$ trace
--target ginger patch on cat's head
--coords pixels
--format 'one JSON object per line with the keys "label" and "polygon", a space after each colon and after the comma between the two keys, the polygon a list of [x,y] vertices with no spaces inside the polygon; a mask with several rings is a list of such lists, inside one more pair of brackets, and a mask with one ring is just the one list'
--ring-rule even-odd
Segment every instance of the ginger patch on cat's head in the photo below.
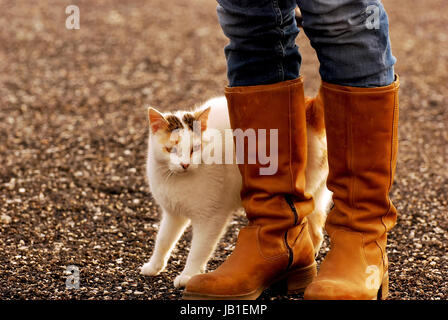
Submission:
{"label": "ginger patch on cat's head", "polygon": [[165,116],[154,108],[150,107],[148,111],[151,130],[152,133],[156,133],[160,130],[164,130],[166,133],[170,133],[176,130],[184,129],[188,129],[194,132],[194,127],[195,123],[199,123],[202,132],[207,129],[207,124],[208,118],[210,111],[210,107],[204,110],[200,110],[193,113],[185,113],[181,119],[175,115],[169,115]]}
{"label": "ginger patch on cat's head", "polygon": [[208,118],[210,111],[211,107],[208,107],[208,108],[204,110],[200,110],[193,113],[185,113],[183,117],[182,118],[183,123],[185,124],[187,128],[193,131],[195,130],[194,126],[195,122],[200,124],[201,131],[205,131],[207,128],[207,124]]}
{"label": "ginger patch on cat's head", "polygon": [[161,130],[165,131],[165,133],[170,133],[176,130],[185,128],[182,122],[177,116],[173,115],[169,115],[165,116],[161,113],[155,109],[150,107],[148,111],[151,132],[155,134]]}

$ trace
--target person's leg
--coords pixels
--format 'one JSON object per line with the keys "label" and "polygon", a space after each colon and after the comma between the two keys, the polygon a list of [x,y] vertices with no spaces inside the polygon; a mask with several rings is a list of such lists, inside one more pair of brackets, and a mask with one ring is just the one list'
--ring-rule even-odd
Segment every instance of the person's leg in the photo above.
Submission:
{"label": "person's leg", "polygon": [[390,85],[394,80],[394,65],[396,60],[392,54],[389,36],[389,23],[387,14],[380,0],[297,0],[303,16],[303,28],[317,54],[320,64],[320,73],[323,81],[344,86],[363,87],[377,87]]}
{"label": "person's leg", "polygon": [[229,44],[224,48],[227,61],[227,72],[230,87],[241,86],[249,86],[271,84],[298,78],[299,74],[301,59],[295,40],[299,31],[295,21],[294,10],[296,6],[295,0],[266,0],[252,1],[218,0],[219,4],[217,8],[219,22],[225,35],[229,38]]}
{"label": "person's leg", "polygon": [[[271,146],[276,147],[278,170],[270,175],[263,175],[260,171],[264,166],[258,161],[254,164],[244,163],[239,166],[243,181],[241,198],[250,225],[241,230],[234,251],[220,267],[211,273],[195,276],[187,284],[184,299],[256,299],[264,289],[277,280],[288,278],[289,291],[303,291],[315,276],[314,248],[308,229],[307,217],[313,210],[314,204],[311,196],[305,192],[305,169],[307,153],[306,114],[302,80],[299,76],[300,57],[294,41],[298,31],[294,17],[295,1],[259,0],[260,1],[219,0],[218,13],[220,22],[225,33],[230,39],[230,43],[226,48],[230,86],[225,89],[232,129],[252,130],[266,129],[270,138],[273,129],[277,138],[257,141],[257,146],[271,150]],[[249,151],[245,141],[245,154]]]}
{"label": "person's leg", "polygon": [[[326,228],[331,240],[331,248],[321,265],[317,278],[306,288],[305,299],[368,299],[383,298],[387,297],[388,275],[388,263],[386,251],[387,233],[396,222],[396,210],[390,201],[388,193],[392,183],[395,169],[397,149],[398,93],[398,78],[394,78],[393,66],[395,62],[390,49],[388,18],[381,2],[376,0],[304,0],[299,2],[303,17],[304,29],[317,53],[321,64],[320,71],[323,80],[319,94],[324,104],[328,148],[329,174],[327,185],[333,193],[334,206],[327,218]],[[377,27],[369,15],[377,13],[379,20]]]}

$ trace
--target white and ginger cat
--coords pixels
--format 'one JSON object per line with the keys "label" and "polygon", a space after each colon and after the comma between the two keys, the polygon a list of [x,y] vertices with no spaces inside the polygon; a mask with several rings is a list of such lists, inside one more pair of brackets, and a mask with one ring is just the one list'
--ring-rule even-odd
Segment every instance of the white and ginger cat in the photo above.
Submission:
{"label": "white and ginger cat", "polygon": [[[225,132],[231,129],[225,96],[210,100],[193,112],[181,111],[163,114],[152,108],[149,109],[150,130],[147,166],[147,175],[151,192],[162,211],[162,218],[152,256],[141,268],[142,275],[155,276],[164,270],[173,248],[190,222],[193,234],[191,246],[184,270],[174,281],[175,287],[184,287],[191,277],[205,271],[207,263],[234,213],[242,211],[240,193],[242,183],[241,176],[235,161],[230,164],[223,164],[194,161],[198,154],[203,156],[206,149],[214,159],[223,159],[229,150],[234,154],[233,139],[225,139]],[[317,254],[323,241],[323,227],[332,195],[325,186],[328,171],[326,141],[322,104],[307,98],[308,159],[306,173],[306,191],[313,195],[315,202],[315,209],[308,217],[311,235]],[[222,135],[221,147],[216,147],[215,140],[210,138],[209,131],[219,131]],[[193,123],[200,124],[194,128]],[[178,157],[183,152],[184,157]]]}

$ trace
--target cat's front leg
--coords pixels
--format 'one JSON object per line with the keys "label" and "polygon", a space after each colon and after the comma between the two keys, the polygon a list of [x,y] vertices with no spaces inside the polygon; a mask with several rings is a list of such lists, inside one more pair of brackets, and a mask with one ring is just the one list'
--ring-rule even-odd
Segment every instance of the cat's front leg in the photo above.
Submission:
{"label": "cat's front leg", "polygon": [[164,270],[172,250],[188,224],[188,219],[186,218],[173,215],[163,212],[162,219],[152,255],[149,261],[141,267],[141,274],[149,276],[155,276]]}
{"label": "cat's front leg", "polygon": [[175,287],[185,287],[190,278],[195,275],[205,271],[207,263],[214,251],[219,240],[226,229],[227,224],[231,214],[227,213],[220,215],[218,212],[216,215],[219,219],[196,221],[192,221],[193,231],[193,235],[190,253],[189,253],[185,267],[181,274],[175,279],[174,284]]}

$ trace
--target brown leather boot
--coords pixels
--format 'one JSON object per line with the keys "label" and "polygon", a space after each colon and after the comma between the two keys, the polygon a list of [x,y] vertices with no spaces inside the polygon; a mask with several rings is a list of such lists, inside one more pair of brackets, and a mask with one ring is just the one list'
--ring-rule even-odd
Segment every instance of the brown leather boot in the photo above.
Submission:
{"label": "brown leather boot", "polygon": [[[184,299],[255,299],[270,285],[283,279],[288,280],[288,291],[293,292],[301,292],[311,282],[316,273],[313,245],[308,230],[306,216],[313,211],[314,205],[312,197],[305,193],[306,135],[306,114],[302,78],[270,85],[225,88],[229,109],[232,129],[266,129],[268,138],[270,129],[278,129],[278,171],[272,175],[260,175],[259,169],[263,167],[257,160],[257,164],[248,164],[246,159],[239,167],[243,180],[241,198],[250,224],[241,230],[234,251],[222,265],[213,272],[195,276],[187,284],[184,294]],[[265,150],[270,150],[270,142],[267,138]],[[248,151],[247,142],[245,138],[245,150]]]}
{"label": "brown leather boot", "polygon": [[399,82],[398,78],[391,86],[376,88],[361,88],[345,87],[323,83],[319,94],[324,102],[329,164],[328,188],[333,192],[334,207],[327,218],[326,228],[331,240],[331,249],[323,261],[317,277],[305,292],[305,299],[367,299],[386,298],[388,291],[388,263],[386,249],[387,233],[396,223],[396,210],[389,198],[389,191],[393,181],[397,154],[398,96]]}

